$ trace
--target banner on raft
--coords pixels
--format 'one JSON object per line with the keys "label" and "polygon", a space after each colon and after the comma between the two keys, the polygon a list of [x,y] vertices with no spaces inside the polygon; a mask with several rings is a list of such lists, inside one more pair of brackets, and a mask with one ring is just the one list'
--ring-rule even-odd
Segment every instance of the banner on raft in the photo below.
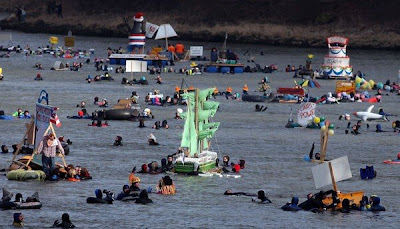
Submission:
{"label": "banner on raft", "polygon": [[286,94],[295,95],[304,96],[305,94],[305,92],[303,88],[278,88],[277,91],[278,94]]}
{"label": "banner on raft", "polygon": [[147,62],[145,61],[130,60],[126,60],[126,72],[147,72]]}
{"label": "banner on raft", "polygon": [[307,126],[309,122],[313,119],[315,115],[315,111],[316,105],[315,103],[307,102],[308,103],[303,103],[301,104],[299,109],[298,110],[298,116],[297,114],[298,124],[301,126]]}
{"label": "banner on raft", "polygon": [[[335,183],[343,180],[351,179],[352,175],[347,155],[343,157],[339,158],[330,161],[332,167],[333,175],[335,179]],[[332,185],[332,180],[328,162],[323,163],[316,166],[312,167],[312,172],[316,189],[318,189],[328,185]]]}
{"label": "banner on raft", "polygon": [[55,115],[55,110],[58,108],[38,103],[36,103],[36,123],[35,123],[37,130],[36,135],[35,144],[37,147],[42,139],[42,137],[49,126],[52,115]]}
{"label": "banner on raft", "polygon": [[338,81],[340,80],[336,81],[336,93],[345,92],[349,94],[351,93],[355,93],[356,89],[356,85],[354,81]]}
{"label": "banner on raft", "polygon": [[152,38],[158,29],[159,27],[158,25],[147,22],[146,23],[146,35],[144,35],[148,38]]}

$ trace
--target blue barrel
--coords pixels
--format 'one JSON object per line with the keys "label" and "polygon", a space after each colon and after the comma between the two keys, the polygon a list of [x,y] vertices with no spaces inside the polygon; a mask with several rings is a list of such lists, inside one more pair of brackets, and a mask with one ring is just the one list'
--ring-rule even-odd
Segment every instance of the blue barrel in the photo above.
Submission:
{"label": "blue barrel", "polygon": [[234,73],[243,73],[244,71],[243,67],[234,67]]}
{"label": "blue barrel", "polygon": [[226,74],[224,73],[229,73],[230,71],[230,67],[221,67],[220,70],[220,72]]}
{"label": "blue barrel", "polygon": [[162,60],[162,65],[163,67],[167,65],[168,65],[168,61],[166,60]]}
{"label": "blue barrel", "polygon": [[114,58],[110,58],[110,64],[113,65],[117,64],[117,60]]}
{"label": "blue barrel", "polygon": [[119,65],[126,65],[126,59],[122,58],[121,58],[119,62]]}
{"label": "blue barrel", "polygon": [[206,69],[207,72],[212,73],[217,73],[218,71],[217,67],[215,66],[208,66]]}
{"label": "blue barrel", "polygon": [[149,66],[153,66],[153,61],[151,60],[147,60],[147,65]]}

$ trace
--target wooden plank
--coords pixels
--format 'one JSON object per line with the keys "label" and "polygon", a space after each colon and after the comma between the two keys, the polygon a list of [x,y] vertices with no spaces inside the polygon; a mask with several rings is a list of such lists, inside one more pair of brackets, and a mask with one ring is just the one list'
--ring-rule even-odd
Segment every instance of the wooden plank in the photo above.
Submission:
{"label": "wooden plank", "polygon": [[335,177],[334,176],[332,167],[331,162],[328,162],[328,164],[330,172],[331,180],[332,180],[333,190],[337,192],[338,190],[337,185],[335,181]]}

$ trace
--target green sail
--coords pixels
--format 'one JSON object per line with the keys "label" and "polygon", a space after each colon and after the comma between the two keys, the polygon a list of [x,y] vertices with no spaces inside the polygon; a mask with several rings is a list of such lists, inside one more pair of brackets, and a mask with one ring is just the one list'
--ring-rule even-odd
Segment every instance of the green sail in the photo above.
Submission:
{"label": "green sail", "polygon": [[[199,91],[198,90],[197,101],[196,105],[196,96],[195,92],[183,93],[182,98],[187,100],[188,104],[187,112],[181,114],[181,117],[185,119],[185,123],[181,143],[181,147],[187,147],[190,151],[189,155],[192,156],[196,153],[201,152],[201,150],[208,148],[208,139],[214,136],[215,133],[219,126],[219,123],[209,123],[208,121],[210,117],[213,117],[217,110],[220,103],[216,102],[206,101],[212,94],[215,90],[214,88],[211,88]],[[198,128],[196,132],[196,115],[198,120],[197,126]],[[193,110],[198,109],[195,111]]]}
{"label": "green sail", "polygon": [[185,113],[186,118],[181,142],[181,147],[187,147],[189,150],[189,155],[193,156],[197,151],[197,146],[198,146],[197,142],[198,140],[196,131],[195,126],[194,117],[194,113],[191,109],[187,109],[189,110]]}
{"label": "green sail", "polygon": [[216,88],[208,88],[210,89],[201,90],[199,93],[199,101],[204,101],[210,97],[213,93],[215,89]]}

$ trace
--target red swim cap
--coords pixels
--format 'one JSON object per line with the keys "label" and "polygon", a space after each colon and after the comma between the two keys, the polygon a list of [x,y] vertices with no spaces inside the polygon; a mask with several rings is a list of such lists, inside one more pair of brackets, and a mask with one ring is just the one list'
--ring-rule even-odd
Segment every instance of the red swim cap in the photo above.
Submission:
{"label": "red swim cap", "polygon": [[81,109],[78,113],[78,116],[82,117],[84,114],[82,110]]}

